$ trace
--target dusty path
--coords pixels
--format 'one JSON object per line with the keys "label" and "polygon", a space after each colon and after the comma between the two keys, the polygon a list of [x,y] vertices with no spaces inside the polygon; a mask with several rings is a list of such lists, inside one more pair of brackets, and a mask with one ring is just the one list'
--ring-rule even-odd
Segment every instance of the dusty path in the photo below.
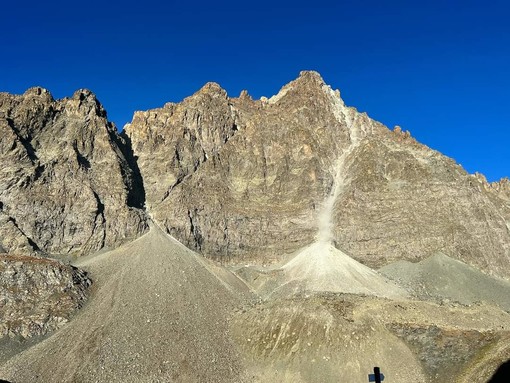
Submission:
{"label": "dusty path", "polygon": [[246,288],[236,277],[204,260],[156,228],[152,228],[150,232],[137,240],[114,251],[94,256],[79,262],[79,266],[89,271],[95,282],[93,294],[88,304],[71,323],[44,341],[15,357],[0,368],[0,377],[17,382],[198,382],[241,382],[243,368],[236,349],[230,338],[227,322],[232,309],[243,301]]}

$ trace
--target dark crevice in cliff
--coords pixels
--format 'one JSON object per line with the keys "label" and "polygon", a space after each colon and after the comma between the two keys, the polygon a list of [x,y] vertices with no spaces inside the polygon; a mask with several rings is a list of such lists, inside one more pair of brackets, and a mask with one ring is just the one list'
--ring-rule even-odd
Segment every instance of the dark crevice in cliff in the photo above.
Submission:
{"label": "dark crevice in cliff", "polygon": [[93,193],[95,200],[96,198],[97,208],[96,215],[102,215],[104,220],[104,213],[105,207],[97,193],[94,190]]}
{"label": "dark crevice in cliff", "polygon": [[90,161],[84,156],[82,155],[78,149],[76,140],[73,143],[73,148],[75,152],[78,163],[81,167],[87,170],[89,170],[91,167]]}
{"label": "dark crevice in cliff", "polygon": [[193,243],[192,243],[194,247],[197,251],[201,251],[204,240],[204,239],[201,232],[200,227],[195,224],[195,217],[197,213],[197,209],[195,209],[193,213],[191,210],[188,210],[188,216],[190,223],[190,234],[192,235],[193,239]]}
{"label": "dark crevice in cliff", "polygon": [[6,118],[7,123],[14,133],[19,141],[23,146],[31,162],[35,164],[38,160],[35,149],[33,147],[30,141],[30,137],[26,138],[22,136],[20,132],[16,127],[13,120],[10,118]]}
{"label": "dark crevice in cliff", "polygon": [[[145,210],[146,194],[143,179],[137,161],[138,157],[134,155],[131,140],[127,134],[123,131],[121,131],[120,136],[112,134],[112,139],[118,146],[122,152],[131,172],[131,181],[128,187],[128,191],[127,202],[128,206]],[[123,178],[126,179],[126,169],[121,168]]]}
{"label": "dark crevice in cliff", "polygon": [[19,227],[15,219],[15,218],[9,216],[8,220],[12,223],[17,230],[27,239],[27,241],[34,251],[40,251],[40,249],[38,245]]}
{"label": "dark crevice in cliff", "polygon": [[[92,191],[93,194],[96,201],[97,206],[96,215],[94,222],[94,228],[92,232],[92,236],[96,229],[100,224],[100,230],[102,230],[102,233],[101,244],[100,248],[103,248],[105,244],[106,238],[106,218],[104,213],[105,209],[105,205],[104,204],[101,200],[98,194],[94,191]],[[102,221],[98,224],[98,217],[101,217]]]}

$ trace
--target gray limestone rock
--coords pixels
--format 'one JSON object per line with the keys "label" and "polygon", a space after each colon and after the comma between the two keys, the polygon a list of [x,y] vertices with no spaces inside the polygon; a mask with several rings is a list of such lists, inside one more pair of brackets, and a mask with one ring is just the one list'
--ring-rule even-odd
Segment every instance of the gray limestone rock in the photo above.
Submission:
{"label": "gray limestone rock", "polygon": [[5,251],[20,253],[48,253],[79,254],[92,252],[108,246],[114,246],[145,231],[146,225],[143,210],[144,194],[141,180],[130,163],[130,150],[124,139],[118,135],[114,125],[107,121],[106,112],[95,96],[89,90],[79,90],[70,98],[55,101],[49,92],[41,88],[32,88],[20,96],[0,93],[0,217],[0,235]]}

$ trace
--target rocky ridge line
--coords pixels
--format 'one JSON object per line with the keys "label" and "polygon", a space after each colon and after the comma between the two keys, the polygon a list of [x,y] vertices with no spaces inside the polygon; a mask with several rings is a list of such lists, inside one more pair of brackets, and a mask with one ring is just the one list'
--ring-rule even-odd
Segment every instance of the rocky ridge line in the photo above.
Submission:
{"label": "rocky ridge line", "polygon": [[[347,108],[349,121],[338,117],[343,101],[316,72],[304,71],[275,96],[268,99],[254,100],[244,91],[239,98],[230,98],[216,83],[210,83],[180,103],[170,103],[159,109],[137,113],[121,135],[107,120],[105,110],[90,91],[77,91],[72,98],[55,101],[45,89],[34,88],[19,96],[0,94],[0,158],[5,165],[0,172],[0,243],[7,251],[80,254],[114,246],[146,230],[144,207],[159,225],[183,243],[207,256],[229,259],[275,262],[313,242],[320,227],[321,208],[333,189],[337,189],[328,223],[332,223],[332,238],[338,249],[374,269],[398,259],[417,261],[440,251],[494,275],[508,277],[506,265],[510,259],[510,210],[508,181],[490,184],[480,175],[469,175],[452,160],[420,144],[398,126],[393,132],[353,108]],[[335,182],[335,163],[341,155],[343,182]],[[356,146],[351,146],[353,129],[365,133]]]}

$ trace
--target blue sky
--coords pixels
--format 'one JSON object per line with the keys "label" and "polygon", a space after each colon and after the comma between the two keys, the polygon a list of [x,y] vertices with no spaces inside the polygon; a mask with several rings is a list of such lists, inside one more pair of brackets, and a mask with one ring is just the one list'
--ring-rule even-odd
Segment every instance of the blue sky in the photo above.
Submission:
{"label": "blue sky", "polygon": [[510,174],[510,130],[507,115],[510,105],[510,6],[503,1],[315,1],[306,3],[279,1],[236,2],[160,1],[105,1],[89,0],[85,2],[41,1],[8,2],[2,5],[2,22],[0,26],[0,91],[23,93],[28,87],[39,85],[48,88],[56,98],[70,96],[77,88],[89,88],[96,94],[107,110],[109,116],[120,128],[131,119],[133,111],[158,107],[169,101],[178,101],[196,91],[207,81],[216,81],[232,96],[237,96],[243,88],[256,98],[277,93],[280,87],[297,77],[300,70],[311,69],[319,71],[327,83],[340,90],[344,101],[389,126],[400,125],[420,141],[452,157],[470,172],[480,171],[493,181]]}

